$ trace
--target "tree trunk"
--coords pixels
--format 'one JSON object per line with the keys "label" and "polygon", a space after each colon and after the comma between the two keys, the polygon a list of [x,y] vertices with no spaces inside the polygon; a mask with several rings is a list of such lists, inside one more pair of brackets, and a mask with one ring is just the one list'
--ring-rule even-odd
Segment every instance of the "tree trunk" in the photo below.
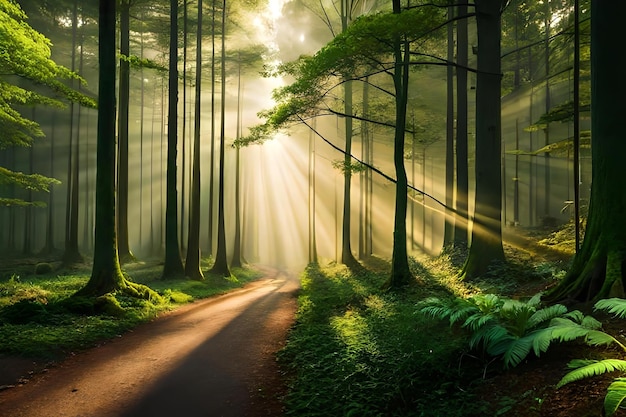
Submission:
{"label": "tree trunk", "polygon": [[[393,76],[395,92],[396,116],[396,124],[394,138],[394,164],[397,181],[396,188],[393,241],[391,275],[385,286],[392,288],[398,288],[409,284],[413,279],[408,263],[406,221],[408,199],[407,194],[408,179],[404,163],[404,151],[406,120],[406,114],[408,99],[409,63],[410,58],[408,41],[399,38],[394,41],[394,72]],[[393,13],[400,13],[400,0],[393,0]]]}
{"label": "tree trunk", "polygon": [[144,298],[159,297],[156,293],[144,286],[127,281],[122,274],[119,263],[116,235],[115,175],[116,161],[115,134],[115,87],[116,59],[115,36],[115,2],[107,0],[100,0],[99,13],[99,74],[97,160],[96,195],[96,216],[94,257],[91,276],[86,285],[74,295],[79,296],[99,296],[115,290],[121,290],[128,294]]}
{"label": "tree trunk", "polygon": [[[468,196],[469,192],[468,179],[468,84],[468,73],[465,68],[468,64],[468,26],[467,17],[457,20],[457,62],[459,66],[456,68],[457,90],[457,113],[456,118],[457,122],[456,141],[456,208],[454,240],[457,247],[466,248],[468,243]],[[458,16],[467,16],[467,6],[464,0],[458,0]]]}
{"label": "tree trunk", "polygon": [[[73,102],[70,105],[70,119],[69,134],[68,157],[67,195],[66,204],[65,245],[63,258],[63,262],[66,266],[75,263],[82,262],[83,258],[79,251],[78,247],[77,226],[75,229],[74,225],[78,217],[78,206],[74,197],[78,192],[78,186],[77,182],[78,174],[78,168],[76,165],[77,158],[74,154],[75,152],[73,139],[74,133],[74,120],[75,106]],[[78,26],[78,1],[75,0],[73,5],[72,22],[72,40],[71,69],[75,72],[77,30]]]}
{"label": "tree trunk", "polygon": [[120,61],[118,132],[118,145],[119,153],[117,190],[118,198],[118,231],[119,257],[121,262],[131,262],[134,258],[129,246],[128,223],[129,165],[129,110],[130,88],[130,66],[127,58],[130,54],[130,0],[122,0],[120,4],[120,53],[122,57]]}
{"label": "tree trunk", "polygon": [[215,53],[216,47],[215,43],[216,31],[216,0],[213,0],[212,5],[212,9],[211,42],[212,42],[211,53],[211,122],[210,145],[209,199],[208,206],[208,251],[209,255],[213,255],[214,215],[214,184],[215,180],[214,176],[215,172],[215,102],[215,68],[216,62]]}
{"label": "tree trunk", "polygon": [[225,49],[225,30],[226,8],[226,0],[223,0],[223,3],[221,27],[222,31],[221,36],[221,113],[219,167],[218,209],[217,240],[217,246],[215,262],[211,270],[212,273],[226,277],[230,277],[230,271],[228,267],[226,245],[225,221],[224,204],[224,181],[225,159],[225,105],[226,75],[225,66],[226,62]]}
{"label": "tree trunk", "polygon": [[616,37],[622,36],[621,20],[626,12],[626,3],[592,1],[591,57],[592,107],[592,185],[587,226],[581,250],[575,255],[571,269],[558,286],[548,294],[548,300],[555,301],[570,298],[582,301],[593,301],[608,297],[624,297],[624,280],[626,276],[626,219],[624,215],[626,208],[626,192],[623,182],[619,180],[623,175],[623,156],[626,151],[626,143],[623,139],[623,122],[626,106],[622,98],[626,91],[626,84],[615,81],[621,78],[625,59],[622,55],[616,54],[612,45]]}
{"label": "tree trunk", "polygon": [[178,115],[177,107],[178,103],[178,70],[177,66],[178,58],[177,42],[178,38],[178,0],[170,0],[170,25],[169,74],[169,91],[167,141],[166,207],[165,222],[165,260],[162,278],[176,278],[185,277],[180,252],[177,229],[178,225],[177,200],[177,136],[178,125],[177,121]]}
{"label": "tree trunk", "polygon": [[501,78],[500,51],[501,25],[501,9],[503,0],[481,0],[476,3],[476,13],[478,37],[477,79],[476,94],[476,151],[475,174],[476,178],[474,219],[472,229],[472,238],[469,253],[462,271],[462,276],[469,278],[484,274],[493,261],[504,260],[502,241],[501,210],[502,205],[501,164]]}
{"label": "tree trunk", "polygon": [[194,121],[193,167],[192,175],[189,228],[186,260],[185,267],[185,275],[190,278],[196,280],[200,280],[204,279],[200,266],[200,247],[199,243],[200,231],[200,142],[201,96],[202,52],[202,0],[198,0],[198,14],[196,48],[195,112]]}
{"label": "tree trunk", "polygon": [[[447,207],[452,208],[453,202],[454,180],[454,84],[454,69],[452,65],[447,65],[447,97],[446,102],[447,106],[446,125],[446,143],[445,166],[445,199]],[[447,29],[447,60],[451,63],[454,59],[454,30],[452,22],[454,15],[454,6],[448,7],[448,19],[449,21]],[[443,241],[444,247],[453,244],[454,240],[454,213],[446,209]]]}
{"label": "tree trunk", "polygon": [[[233,254],[231,262],[231,267],[241,267],[242,263],[241,246],[242,246],[241,237],[241,218],[240,179],[240,148],[236,146],[235,153],[235,220],[234,243]],[[241,84],[241,58],[239,55],[237,86],[237,109],[236,132],[236,139],[239,139],[241,135],[241,117],[242,113],[241,102],[242,89]]]}

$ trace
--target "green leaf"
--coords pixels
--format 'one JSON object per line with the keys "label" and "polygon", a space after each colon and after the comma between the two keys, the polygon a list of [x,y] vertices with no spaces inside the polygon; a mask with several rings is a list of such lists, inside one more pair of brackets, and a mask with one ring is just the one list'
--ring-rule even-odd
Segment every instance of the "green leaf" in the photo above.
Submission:
{"label": "green leaf", "polygon": [[612,298],[608,299],[599,300],[594,306],[594,310],[604,310],[620,318],[626,318],[626,300],[621,298]]}
{"label": "green leaf", "polygon": [[607,389],[607,393],[605,397],[604,404],[605,416],[611,416],[616,412],[620,405],[626,397],[626,378],[616,378]]}
{"label": "green leaf", "polygon": [[[590,363],[586,361],[587,365],[582,366],[566,374],[557,385],[556,388],[559,388],[569,383],[593,376],[604,374],[618,370],[621,371],[626,371],[626,360],[612,359],[607,359],[599,361],[594,361]],[[572,367],[585,362],[579,361],[575,362],[571,361],[568,367]]]}

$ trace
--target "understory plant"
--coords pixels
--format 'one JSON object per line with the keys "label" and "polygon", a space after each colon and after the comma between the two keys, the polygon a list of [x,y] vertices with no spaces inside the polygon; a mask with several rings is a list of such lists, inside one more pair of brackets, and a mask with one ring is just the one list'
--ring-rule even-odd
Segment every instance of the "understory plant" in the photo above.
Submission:
{"label": "understory plant", "polygon": [[437,299],[428,299],[419,311],[438,319],[449,320],[450,324],[462,323],[461,327],[470,331],[469,347],[473,350],[481,348],[486,355],[498,358],[502,358],[505,368],[515,367],[527,357],[532,349],[537,357],[548,349],[551,338],[548,329],[553,319],[564,316],[567,312],[567,308],[559,304],[546,307],[541,307],[541,292],[526,301],[512,299],[491,294],[478,294],[466,299],[462,298],[457,298],[451,301],[444,301]]}
{"label": "understory plant", "polygon": [[[572,370],[566,374],[557,385],[558,388],[575,381],[594,376],[616,371],[626,372],[626,360],[620,359],[587,360],[581,359],[577,359],[571,361],[567,366]],[[613,415],[626,397],[626,377],[616,377],[608,387],[604,402],[604,415],[609,416]],[[599,300],[594,306],[594,310],[603,310],[614,315],[619,318],[626,318],[626,300],[617,298]],[[614,337],[604,332],[598,330],[596,335],[591,338],[586,338],[586,342],[591,345],[614,345],[619,347],[624,354],[626,354],[626,346]]]}

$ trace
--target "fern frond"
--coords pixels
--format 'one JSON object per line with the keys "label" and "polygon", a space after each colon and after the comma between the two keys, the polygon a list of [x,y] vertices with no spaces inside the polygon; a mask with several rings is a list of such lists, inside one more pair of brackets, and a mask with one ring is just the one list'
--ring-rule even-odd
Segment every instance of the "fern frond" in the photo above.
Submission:
{"label": "fern frond", "polygon": [[513,338],[504,327],[498,324],[490,324],[479,329],[474,333],[470,339],[469,344],[472,349],[482,343],[485,347],[489,354],[496,356],[505,352],[503,351],[499,352],[494,348],[497,344],[509,339],[513,340]]}
{"label": "fern frond", "polygon": [[532,344],[533,350],[536,356],[539,357],[541,353],[546,352],[550,346],[551,343],[554,339],[552,335],[552,328],[548,327],[534,331],[533,334]]}
{"label": "fern frond", "polygon": [[527,357],[530,352],[533,343],[534,335],[530,334],[526,336],[515,340],[510,343],[508,348],[504,354],[503,359],[504,364],[505,368],[514,367],[520,363]]}
{"label": "fern frond", "polygon": [[567,308],[561,304],[557,304],[536,311],[528,320],[528,327],[533,328],[545,322],[547,322],[557,317],[563,316],[567,312]]}
{"label": "fern frond", "polygon": [[489,314],[484,314],[480,312],[476,312],[476,313],[468,317],[463,324],[462,327],[468,327],[471,331],[475,332],[486,325],[488,322],[496,319],[495,315]]}
{"label": "fern frond", "polygon": [[606,360],[597,361],[578,368],[566,374],[559,382],[556,387],[559,388],[569,383],[593,376],[600,375],[618,370],[621,371],[626,371],[626,360],[612,359],[604,359]]}
{"label": "fern frond", "polygon": [[614,414],[621,404],[626,397],[626,378],[616,378],[607,389],[607,393],[605,397],[604,404],[605,416],[610,416]]}
{"label": "fern frond", "polygon": [[456,310],[451,313],[449,317],[450,324],[453,324],[462,320],[465,320],[471,315],[478,312],[477,306],[473,305],[467,305]]}
{"label": "fern frond", "polygon": [[453,311],[447,306],[439,305],[432,305],[421,308],[420,310],[423,314],[427,315],[435,319],[443,320],[448,318]]}
{"label": "fern frond", "polygon": [[536,294],[527,301],[526,304],[535,308],[539,307],[539,306],[541,302],[541,297],[543,296],[543,292],[539,292]]}
{"label": "fern frond", "polygon": [[621,298],[612,298],[608,299],[599,300],[594,306],[594,310],[604,310],[620,318],[626,318],[626,300]]}
{"label": "fern frond", "polygon": [[582,327],[593,330],[598,330],[602,328],[602,324],[598,320],[591,316],[585,316],[582,321],[581,324]]}
{"label": "fern frond", "polygon": [[583,313],[581,311],[577,310],[573,310],[563,315],[565,316],[562,317],[569,319],[574,322],[580,324],[584,318],[585,317]]}
{"label": "fern frond", "polygon": [[585,342],[589,345],[593,346],[610,345],[614,343],[622,346],[615,338],[607,333],[601,331],[595,330],[589,330],[585,338]]}

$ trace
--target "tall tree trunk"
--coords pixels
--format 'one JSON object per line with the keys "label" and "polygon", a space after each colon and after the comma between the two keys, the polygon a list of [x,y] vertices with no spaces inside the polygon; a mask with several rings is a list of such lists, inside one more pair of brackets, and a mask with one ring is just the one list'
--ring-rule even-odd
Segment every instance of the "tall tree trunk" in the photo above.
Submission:
{"label": "tall tree trunk", "polygon": [[[406,225],[408,180],[404,162],[404,152],[406,121],[406,113],[408,101],[409,62],[410,58],[408,41],[399,38],[394,41],[394,71],[393,76],[395,92],[396,118],[396,124],[394,138],[394,164],[397,181],[396,189],[391,275],[385,286],[397,288],[410,284],[413,279],[408,262]],[[400,0],[393,0],[393,13],[401,13]]]}
{"label": "tall tree trunk", "polygon": [[476,98],[476,163],[475,208],[470,249],[462,271],[463,276],[469,278],[484,274],[493,261],[504,260],[502,241],[501,211],[502,207],[501,154],[501,74],[500,48],[501,28],[501,7],[506,0],[481,0],[476,3],[476,14],[478,37],[477,75]]}
{"label": "tall tree trunk", "polygon": [[626,208],[626,191],[624,183],[618,180],[623,174],[623,156],[626,151],[626,142],[623,138],[623,122],[626,106],[622,96],[626,93],[626,85],[615,81],[621,78],[626,59],[623,55],[616,54],[612,44],[622,33],[622,18],[626,12],[626,3],[591,1],[591,68],[592,136],[591,141],[592,163],[592,185],[587,226],[580,251],[575,255],[572,265],[565,278],[548,295],[548,300],[555,301],[570,298],[582,301],[593,301],[609,297],[625,297],[624,288],[626,276],[626,219],[624,215]]}
{"label": "tall tree trunk", "polygon": [[212,22],[211,39],[212,43],[211,62],[211,122],[210,145],[209,199],[208,206],[208,252],[211,256],[213,254],[214,218],[214,186],[215,180],[214,176],[215,172],[215,114],[215,90],[216,78],[215,74],[216,58],[215,52],[216,48],[215,40],[216,36],[216,0],[212,0]]}
{"label": "tall tree trunk", "polygon": [[[235,151],[235,225],[233,254],[231,262],[231,267],[242,267],[242,262],[241,219],[240,178],[240,148],[236,146]],[[241,135],[241,124],[242,108],[241,97],[242,93],[241,76],[241,59],[240,55],[238,60],[237,87],[237,109],[236,132],[236,139],[239,139]]]}
{"label": "tall tree trunk", "polygon": [[186,145],[187,100],[187,61],[188,39],[188,1],[184,0],[183,5],[183,72],[182,76],[183,92],[182,120],[181,137],[181,188],[180,211],[180,225],[179,229],[181,246],[181,251],[185,253],[184,242],[186,191],[186,160],[187,156]]}
{"label": "tall tree trunk", "polygon": [[[457,66],[456,70],[457,88],[457,111],[456,118],[457,122],[456,137],[456,208],[454,240],[456,246],[463,248],[467,247],[468,241],[468,197],[469,193],[468,178],[468,75],[466,68],[468,64],[468,26],[467,17],[457,20]],[[458,17],[467,16],[467,6],[464,0],[458,0]]]}
{"label": "tall tree trunk", "polygon": [[219,173],[218,205],[217,246],[215,262],[211,270],[212,273],[221,275],[224,277],[230,277],[230,271],[228,267],[226,245],[225,221],[224,202],[224,194],[225,146],[225,105],[226,75],[225,66],[226,62],[225,49],[225,31],[226,9],[226,0],[223,0],[222,6],[221,37],[221,112],[220,116],[221,120],[220,133]]}
{"label": "tall tree trunk", "polygon": [[178,101],[178,70],[177,66],[178,60],[178,0],[170,0],[170,29],[169,64],[169,92],[167,138],[167,166],[165,230],[165,261],[162,276],[166,278],[175,278],[184,277],[184,271],[182,263],[178,239],[177,174],[177,155],[178,113],[177,109]]}
{"label": "tall tree trunk", "polygon": [[[48,203],[48,210],[46,222],[46,242],[43,250],[42,251],[43,254],[51,254],[55,251],[54,234],[54,226],[55,222],[54,215],[55,212],[54,207],[55,202],[54,197],[54,187],[51,187],[49,192]],[[50,137],[50,167],[49,176],[54,179],[55,145],[55,129],[57,117],[56,118],[57,112],[53,110],[50,122],[51,126]]]}
{"label": "tall tree trunk", "polygon": [[[452,65],[447,65],[447,95],[446,102],[447,106],[446,123],[446,143],[445,166],[445,200],[447,208],[452,208],[453,202],[454,180],[454,84],[454,69]],[[447,44],[447,60],[451,63],[454,59],[454,30],[452,22],[454,15],[454,6],[449,6],[448,11]],[[444,246],[453,244],[454,238],[454,214],[450,210],[446,209],[444,228],[444,235],[443,242]]]}
{"label": "tall tree trunk", "polygon": [[127,59],[130,55],[130,0],[121,0],[120,5],[120,52],[121,56],[120,61],[119,100],[118,129],[118,143],[119,153],[117,190],[118,200],[118,242],[119,258],[122,263],[135,260],[129,245],[128,222],[129,166],[129,110],[130,88],[130,65]]}
{"label": "tall tree trunk", "polygon": [[[369,170],[362,170],[359,175],[360,181],[359,240],[359,257],[362,259],[372,254],[368,245],[367,232],[369,225],[368,209],[369,205],[368,193],[369,189]],[[369,155],[370,139],[368,122],[366,120],[369,116],[369,80],[367,76],[364,81],[362,93],[363,119],[361,122],[361,156],[364,162],[370,164]]]}
{"label": "tall tree trunk", "polygon": [[[69,134],[68,157],[67,195],[66,204],[65,245],[63,259],[63,263],[69,265],[79,262],[83,260],[78,248],[77,224],[78,214],[78,205],[75,196],[78,192],[78,168],[75,163],[79,160],[75,154],[77,148],[74,144],[73,138],[74,134],[74,120],[75,106],[73,102],[70,105],[70,119]],[[71,69],[75,72],[77,30],[78,26],[78,1],[74,0],[72,16],[72,40]]]}
{"label": "tall tree trunk", "polygon": [[[353,90],[351,81],[344,81],[344,104],[345,124],[345,142],[344,165],[343,214],[342,212],[342,241],[341,262],[349,267],[354,267],[359,265],[352,252],[351,247],[351,181],[352,177],[351,162],[353,127],[353,121],[352,117],[353,109]],[[351,5],[349,0],[341,0],[341,12],[342,31],[346,30],[351,19],[350,7]]]}
{"label": "tall tree trunk", "polygon": [[86,285],[74,295],[81,296],[96,296],[119,290],[134,296],[146,298],[159,297],[156,293],[144,286],[127,281],[122,274],[118,257],[116,233],[115,175],[116,161],[115,134],[115,85],[116,63],[115,32],[115,1],[100,0],[99,11],[99,77],[97,158],[95,241],[94,256],[91,276]]}
{"label": "tall tree trunk", "polygon": [[195,112],[194,119],[193,169],[192,174],[189,227],[187,251],[185,267],[185,275],[190,278],[196,280],[202,280],[204,277],[200,267],[200,247],[199,243],[200,233],[200,143],[201,97],[202,53],[202,0],[198,0],[198,14],[196,46]]}

